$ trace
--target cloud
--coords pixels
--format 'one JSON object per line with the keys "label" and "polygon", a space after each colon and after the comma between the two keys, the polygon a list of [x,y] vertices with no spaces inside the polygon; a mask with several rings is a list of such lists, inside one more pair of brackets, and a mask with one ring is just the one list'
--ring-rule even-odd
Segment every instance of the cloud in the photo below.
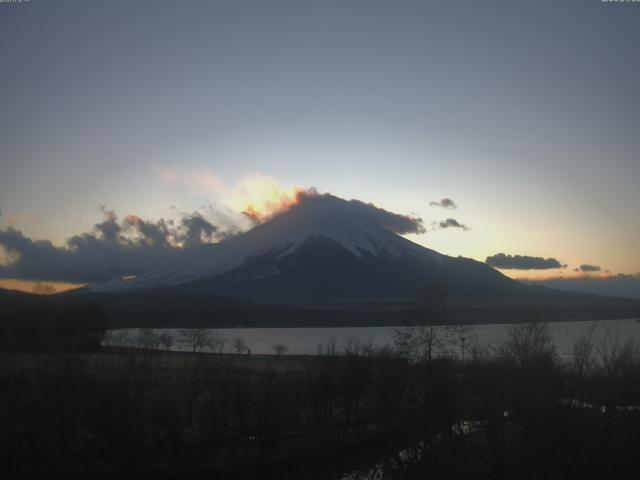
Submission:
{"label": "cloud", "polygon": [[69,238],[64,246],[59,247],[46,240],[32,240],[13,227],[0,230],[0,278],[11,278],[27,280],[57,280],[82,283],[103,281],[126,275],[137,275],[163,264],[173,256],[177,256],[186,249],[194,248],[202,244],[215,242],[235,233],[234,229],[222,229],[213,224],[200,213],[184,214],[178,223],[162,219],[155,221],[145,220],[135,215],[128,215],[120,222],[115,212],[100,206],[104,218],[90,231]]}
{"label": "cloud", "polygon": [[182,231],[179,241],[184,248],[188,248],[205,243],[213,243],[218,229],[204,218],[200,213],[194,212],[192,215],[183,217],[181,221]]}
{"label": "cloud", "polygon": [[448,219],[438,222],[432,222],[432,227],[435,229],[439,229],[458,228],[464,231],[470,230],[470,227],[464,224],[459,222],[453,218],[446,218]]}
{"label": "cloud", "polygon": [[588,264],[583,264],[579,267],[581,272],[597,272],[601,271],[601,267],[599,266],[592,265]]}
{"label": "cloud", "polygon": [[439,207],[447,209],[457,209],[457,205],[456,204],[452,199],[448,198],[443,198],[439,201],[431,201],[429,204],[430,206]]}
{"label": "cloud", "polygon": [[[414,215],[404,215],[391,212],[376,206],[371,203],[366,203],[352,198],[349,203],[357,209],[356,212],[371,221],[390,231],[400,235],[407,234],[422,234],[426,232],[422,218]],[[302,198],[305,198],[303,194]]]}
{"label": "cloud", "polygon": [[497,254],[486,258],[485,263],[495,268],[505,269],[528,270],[541,270],[559,268],[564,268],[567,266],[561,264],[556,258],[549,258],[515,255],[507,255],[503,253],[499,253]]}
{"label": "cloud", "polygon": [[313,189],[307,190],[299,186],[293,186],[285,187],[272,176],[260,173],[256,173],[241,178],[233,188],[230,195],[225,200],[225,204],[236,211],[241,212],[256,223],[261,223],[287,210],[298,203],[303,195],[310,195],[317,193]]}
{"label": "cloud", "polygon": [[250,220],[249,225],[254,225],[268,220],[287,210],[298,203],[298,195],[308,192],[301,186],[284,186],[280,182],[270,175],[259,172],[243,176],[233,184],[228,184],[209,169],[174,168],[161,165],[153,165],[153,171],[163,182],[178,188],[185,189],[192,193],[204,194],[208,196],[213,195],[227,207],[238,213],[242,213],[246,218]]}
{"label": "cloud", "polygon": [[126,216],[119,230],[131,235],[130,236],[133,240],[145,246],[158,247],[166,248],[171,246],[171,238],[176,234],[170,231],[170,227],[164,219],[161,219],[156,222],[152,222],[146,221],[135,215],[131,214]]}

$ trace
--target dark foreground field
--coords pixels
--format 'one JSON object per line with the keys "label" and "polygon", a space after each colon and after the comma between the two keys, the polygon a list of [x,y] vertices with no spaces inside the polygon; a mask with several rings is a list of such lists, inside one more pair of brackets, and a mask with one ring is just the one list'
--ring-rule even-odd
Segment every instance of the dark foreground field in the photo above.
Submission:
{"label": "dark foreground field", "polygon": [[570,364],[559,364],[542,326],[520,328],[500,350],[492,355],[471,351],[464,361],[444,358],[411,362],[394,354],[373,351],[354,345],[341,355],[322,355],[310,357],[194,354],[124,349],[79,354],[59,353],[3,353],[0,358],[0,478],[123,478],[338,479],[348,472],[352,478],[383,478],[508,479],[520,478],[545,479],[632,478],[640,449],[640,366],[637,348],[616,338],[602,345],[591,345],[587,339],[576,346],[576,360]]}

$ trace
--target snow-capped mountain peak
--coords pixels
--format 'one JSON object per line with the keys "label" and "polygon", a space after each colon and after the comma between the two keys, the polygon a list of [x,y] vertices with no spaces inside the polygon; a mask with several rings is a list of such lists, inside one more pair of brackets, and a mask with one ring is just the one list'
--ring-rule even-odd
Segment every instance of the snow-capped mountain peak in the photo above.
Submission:
{"label": "snow-capped mountain peak", "polygon": [[398,215],[356,200],[347,201],[331,195],[309,195],[302,197],[300,202],[288,210],[247,232],[214,245],[206,245],[186,250],[168,264],[129,280],[117,279],[101,284],[91,286],[92,291],[115,291],[176,285],[227,272],[243,264],[247,259],[270,253],[282,257],[295,251],[308,241],[319,238],[329,239],[361,259],[364,255],[400,257],[416,255],[428,255],[437,263],[442,262],[443,255],[409,241],[398,234],[410,231],[421,231],[420,219]]}

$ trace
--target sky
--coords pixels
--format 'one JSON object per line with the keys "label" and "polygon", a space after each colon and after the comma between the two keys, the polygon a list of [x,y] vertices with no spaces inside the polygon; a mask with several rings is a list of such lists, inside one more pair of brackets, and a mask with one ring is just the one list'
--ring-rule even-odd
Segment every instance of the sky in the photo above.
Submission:
{"label": "sky", "polygon": [[[67,240],[95,230],[111,210],[122,223],[130,214],[147,221],[173,221],[184,239],[198,214],[211,223],[243,220],[238,211],[257,190],[277,188],[286,193],[309,188],[371,203],[388,210],[422,218],[427,232],[407,238],[443,253],[484,260],[499,254],[557,260],[558,268],[502,270],[510,276],[539,278],[558,275],[633,274],[640,272],[640,224],[638,220],[640,165],[640,3],[590,0],[483,1],[291,1],[33,0],[0,5],[0,231],[16,230],[31,240],[50,240],[55,247],[68,247]],[[457,208],[439,203],[450,198]]]}

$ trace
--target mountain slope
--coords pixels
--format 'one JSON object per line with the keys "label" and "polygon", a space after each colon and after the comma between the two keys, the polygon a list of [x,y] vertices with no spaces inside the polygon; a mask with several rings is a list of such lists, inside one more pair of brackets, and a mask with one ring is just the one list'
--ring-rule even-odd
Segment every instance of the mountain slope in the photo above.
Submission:
{"label": "mountain slope", "polygon": [[370,306],[375,303],[382,305],[391,301],[411,301],[420,296],[428,288],[435,285],[444,288],[448,295],[458,296],[475,295],[510,295],[532,290],[480,263],[467,259],[442,256],[436,261],[429,252],[416,251],[396,256],[383,252],[377,255],[364,251],[358,256],[336,241],[324,236],[310,238],[288,254],[283,254],[277,250],[249,258],[241,265],[225,273],[211,276],[177,286],[182,291],[213,292],[219,295],[266,304],[289,305],[328,305],[345,307],[366,304]]}

